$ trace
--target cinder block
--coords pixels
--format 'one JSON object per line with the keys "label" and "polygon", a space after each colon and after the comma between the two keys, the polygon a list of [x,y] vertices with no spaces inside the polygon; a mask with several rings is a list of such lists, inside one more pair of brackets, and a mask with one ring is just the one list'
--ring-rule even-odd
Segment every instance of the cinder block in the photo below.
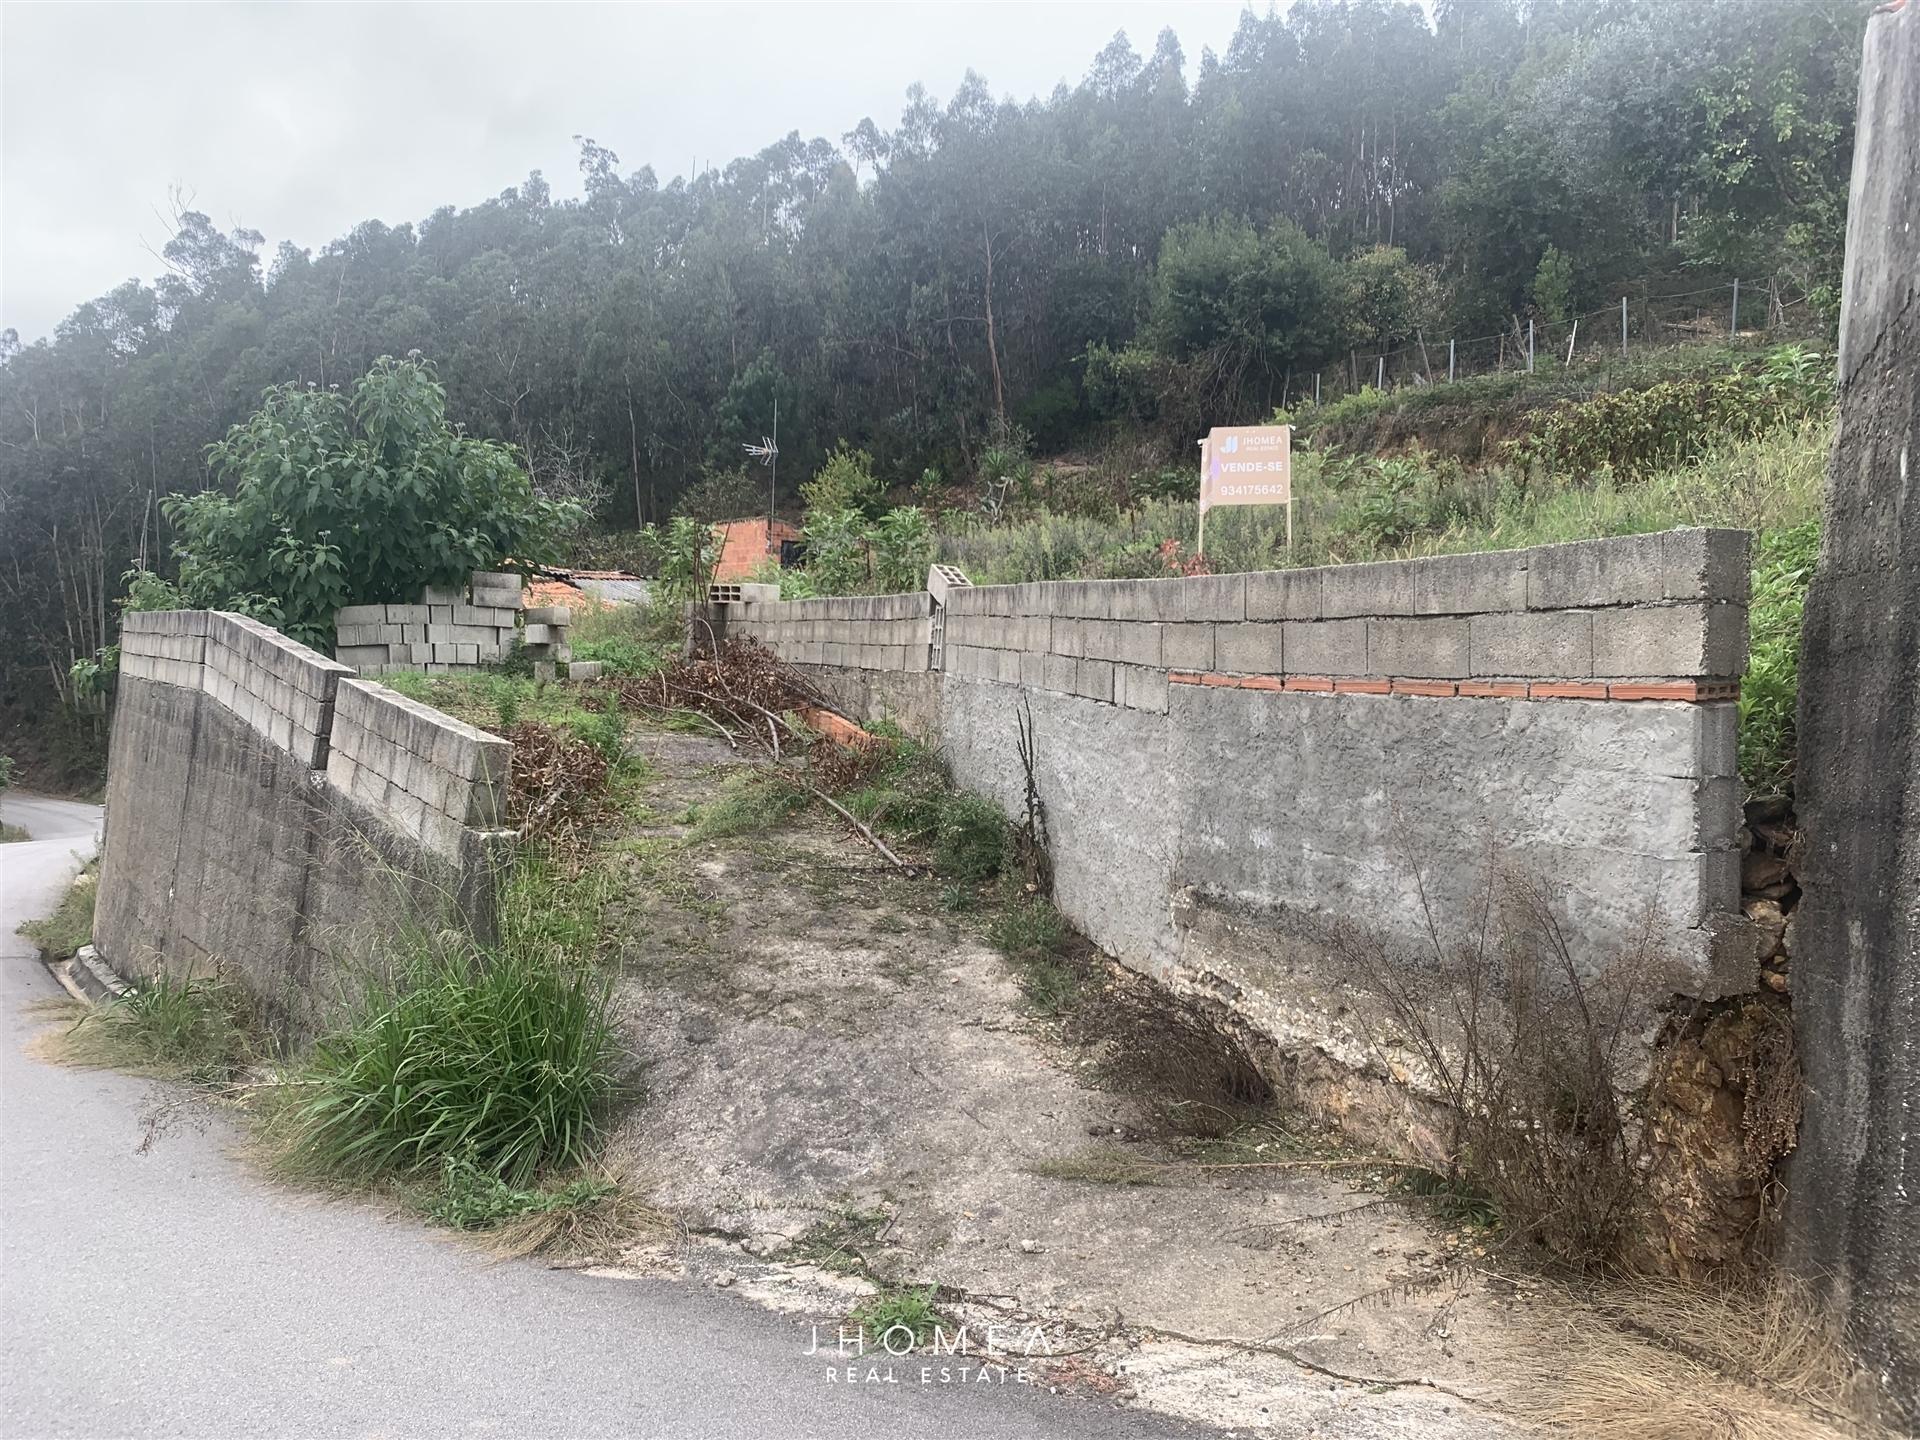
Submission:
{"label": "cinder block", "polygon": [[1200,621],[1235,621],[1246,618],[1247,577],[1244,573],[1214,576],[1198,576],[1163,583],[1177,591],[1181,602],[1179,614],[1159,617],[1171,620]]}
{"label": "cinder block", "polygon": [[[1049,614],[1090,619],[1110,618],[1112,599],[1111,582],[1087,581],[1053,582],[1047,586]],[[990,594],[995,587],[986,587],[973,592],[979,595]]]}
{"label": "cinder block", "polygon": [[435,604],[428,607],[427,622],[429,626],[450,626],[453,622],[454,605],[450,603],[445,605]]}
{"label": "cinder block", "polygon": [[576,661],[569,665],[568,678],[577,681],[589,681],[601,678],[603,671],[602,661]]}
{"label": "cinder block", "polygon": [[1161,644],[1162,626],[1151,622],[1116,620],[1101,622],[1088,622],[1085,647],[1086,658],[1111,660],[1133,665],[1156,666],[1161,664]]}
{"label": "cinder block", "polygon": [[464,600],[462,592],[458,587],[438,586],[431,586],[423,588],[421,603],[433,607],[449,607]]}
{"label": "cinder block", "polygon": [[1596,611],[1592,617],[1592,674],[1599,676],[1688,676],[1733,677],[1745,673],[1748,649],[1748,615],[1745,605],[1683,603]]}
{"label": "cinder block", "polygon": [[1086,654],[1094,626],[1103,622],[1058,616],[1050,617],[1049,642],[1048,648],[1053,653],[1077,658]]}
{"label": "cinder block", "polygon": [[1424,678],[1459,678],[1469,675],[1469,622],[1463,618],[1367,620],[1367,672],[1371,675]]}
{"label": "cinder block", "polygon": [[1117,620],[1146,621],[1181,620],[1184,616],[1184,600],[1180,581],[1173,579],[1159,580],[1116,581],[1109,597],[1109,610],[1111,617]]}
{"label": "cinder block", "polygon": [[[564,605],[546,605],[527,608],[524,612],[524,619],[529,624],[543,624],[567,627],[571,622],[571,607]],[[488,624],[494,622],[489,618],[464,623]],[[485,613],[490,617],[497,612],[490,608]]]}
{"label": "cinder block", "polygon": [[474,588],[509,590],[517,594],[522,590],[523,578],[518,572],[496,572],[474,571],[470,578],[470,586]]}
{"label": "cinder block", "polygon": [[380,604],[345,606],[335,612],[334,619],[335,627],[382,623],[389,618],[387,613],[388,607]]}
{"label": "cinder block", "polygon": [[1213,626],[1213,662],[1208,668],[1232,673],[1255,674],[1284,674],[1283,653],[1285,626],[1277,623],[1231,622]]}
{"label": "cinder block", "polygon": [[1283,625],[1282,651],[1287,673],[1329,676],[1351,676],[1367,674],[1367,626],[1364,620],[1353,619],[1310,622],[1288,622]]}
{"label": "cinder block", "polygon": [[1454,615],[1521,610],[1527,607],[1527,551],[1507,551],[1490,553],[1437,556],[1411,562],[1415,575],[1415,611],[1422,615],[1447,614]]}
{"label": "cinder block", "polygon": [[1079,659],[1059,654],[1050,654],[1044,657],[1043,688],[1051,691],[1068,694],[1075,693]]}
{"label": "cinder block", "polygon": [[1181,623],[1164,626],[1162,632],[1162,663],[1169,668],[1204,672],[1214,669],[1214,639],[1216,626],[1209,623]]}
{"label": "cinder block", "polygon": [[1075,676],[1071,693],[1106,703],[1113,703],[1113,687],[1114,665],[1109,661],[1082,659],[1075,662]]}
{"label": "cinder block", "polygon": [[1322,617],[1410,615],[1414,614],[1415,568],[1411,562],[1387,561],[1365,564],[1324,567],[1321,571],[1320,600]]}
{"label": "cinder block", "polygon": [[1296,569],[1253,573],[1245,576],[1244,614],[1247,620],[1313,620],[1321,618],[1321,569]]}
{"label": "cinder block", "polygon": [[1169,683],[1166,670],[1132,666],[1123,666],[1116,669],[1114,677],[1116,703],[1135,709],[1163,714],[1168,710]]}
{"label": "cinder block", "polygon": [[1593,674],[1592,613],[1579,610],[1549,613],[1536,612],[1474,616],[1468,620],[1470,640],[1469,670],[1474,676],[1533,676],[1584,677]]}
{"label": "cinder block", "polygon": [[477,665],[479,661],[479,646],[471,642],[457,642],[454,647],[456,654],[456,663],[464,665]]}
{"label": "cinder block", "polygon": [[477,607],[484,607],[506,609],[518,612],[522,605],[524,599],[518,590],[512,590],[485,588],[476,588],[471,592],[470,603]]}
{"label": "cinder block", "polygon": [[429,620],[429,607],[424,603],[391,603],[385,606],[385,618],[387,622],[405,625],[424,625]]}
{"label": "cinder block", "polygon": [[1643,534],[1536,547],[1527,550],[1527,604],[1530,609],[1540,610],[1657,602],[1666,597],[1665,540],[1660,534]]}
{"label": "cinder block", "polygon": [[383,664],[389,659],[389,647],[382,644],[349,644],[336,647],[336,659],[344,665],[355,667]]}
{"label": "cinder block", "polygon": [[1663,593],[1669,599],[1695,599],[1744,605],[1750,601],[1751,563],[1751,537],[1746,530],[1720,528],[1684,528],[1662,534]]}

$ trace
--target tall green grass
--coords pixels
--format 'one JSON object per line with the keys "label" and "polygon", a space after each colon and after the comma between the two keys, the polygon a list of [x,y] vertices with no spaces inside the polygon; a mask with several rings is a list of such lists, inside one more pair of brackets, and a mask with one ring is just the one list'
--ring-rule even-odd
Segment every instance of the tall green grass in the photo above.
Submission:
{"label": "tall green grass", "polygon": [[619,1089],[621,1052],[611,1013],[611,978],[592,961],[598,890],[566,885],[535,861],[522,861],[505,889],[500,942],[480,946],[454,930],[399,936],[388,963],[368,978],[345,1023],[319,1039],[294,1079],[297,1098],[283,1121],[284,1155],[294,1168],[352,1184],[432,1172],[453,1156],[517,1187],[546,1171],[579,1168],[595,1155]]}
{"label": "tall green grass", "polygon": [[255,1059],[253,1014],[245,995],[235,984],[220,978],[180,978],[162,971],[120,997],[82,1013],[53,1043],[53,1053],[61,1062],[82,1067],[112,1069],[157,1078],[217,1085],[231,1080]]}
{"label": "tall green grass", "polygon": [[1740,696],[1739,759],[1741,772],[1753,794],[1761,796],[1792,795],[1797,742],[1796,721],[1798,668],[1804,599],[1818,558],[1820,526],[1816,519],[1761,537],[1756,552],[1749,612],[1750,657]]}

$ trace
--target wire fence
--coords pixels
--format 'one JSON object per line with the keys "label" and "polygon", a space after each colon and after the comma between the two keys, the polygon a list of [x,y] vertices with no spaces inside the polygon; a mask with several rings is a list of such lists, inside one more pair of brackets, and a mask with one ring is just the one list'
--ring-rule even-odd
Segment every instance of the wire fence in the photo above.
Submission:
{"label": "wire fence", "polygon": [[1687,292],[1623,294],[1617,302],[1555,323],[1520,317],[1504,332],[1466,338],[1417,335],[1391,351],[1352,349],[1345,363],[1287,377],[1281,404],[1291,407],[1331,399],[1363,389],[1396,390],[1497,373],[1534,372],[1544,367],[1599,365],[1681,345],[1721,343],[1771,344],[1826,336],[1829,328],[1804,295],[1789,298],[1773,280],[1754,283],[1736,281]]}

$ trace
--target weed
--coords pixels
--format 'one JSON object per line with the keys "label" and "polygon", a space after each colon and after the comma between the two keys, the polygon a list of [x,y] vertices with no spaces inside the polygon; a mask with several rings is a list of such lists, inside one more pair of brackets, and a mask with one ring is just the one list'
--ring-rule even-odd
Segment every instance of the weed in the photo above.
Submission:
{"label": "weed", "polygon": [[114,1069],[155,1078],[219,1085],[232,1080],[255,1058],[250,1007],[238,986],[219,978],[182,979],[162,972],[121,997],[81,1013],[72,1025],[49,1039],[51,1058],[80,1067]]}
{"label": "weed", "polygon": [[777,772],[755,770],[727,778],[714,800],[690,809],[688,841],[699,842],[770,829],[802,811],[810,799],[806,791]]}
{"label": "weed", "polygon": [[511,730],[518,722],[522,706],[531,694],[532,686],[524,680],[510,675],[500,674],[487,677],[486,690],[494,707],[501,731]]}
{"label": "weed", "polygon": [[999,874],[1008,848],[1008,822],[993,801],[968,792],[953,792],[941,808],[934,841],[934,862],[942,873],[958,881],[981,883]]}
{"label": "weed", "polygon": [[942,909],[951,913],[966,913],[976,908],[978,896],[972,887],[958,883],[952,883],[942,887],[939,902]]}
{"label": "weed", "polygon": [[953,792],[951,779],[937,752],[885,727],[874,727],[887,745],[867,752],[875,757],[874,765],[857,787],[840,797],[851,813],[877,830],[911,841],[934,837]]}
{"label": "weed", "polygon": [[582,1178],[557,1189],[518,1189],[478,1165],[468,1156],[449,1154],[443,1157],[439,1188],[425,1208],[430,1219],[451,1229],[470,1230],[490,1228],[508,1220],[596,1200],[615,1187],[610,1181]]}
{"label": "weed", "polygon": [[22,827],[8,823],[0,823],[0,844],[25,842],[31,839],[30,834]]}
{"label": "weed", "polygon": [[63,896],[59,905],[51,915],[23,923],[17,932],[36,946],[45,960],[56,961],[70,957],[91,940],[98,887],[98,860],[88,864]]}
{"label": "weed", "polygon": [[1762,536],[1755,559],[1750,606],[1750,657],[1739,700],[1739,765],[1744,781],[1756,796],[1791,794],[1796,748],[1795,723],[1802,609],[1818,556],[1820,524],[1814,519],[1793,528]]}
{"label": "weed", "polygon": [[583,963],[586,937],[595,932],[588,895],[538,899],[539,872],[524,867],[509,887],[499,944],[484,947],[454,932],[405,936],[385,973],[371,976],[344,1028],[321,1037],[298,1074],[304,1095],[288,1117],[284,1148],[290,1165],[351,1183],[412,1173],[459,1155],[518,1187],[543,1170],[576,1167],[590,1159],[616,1093],[619,1046],[610,1013],[610,981]]}
{"label": "weed", "polygon": [[567,717],[568,727],[574,737],[592,746],[610,766],[619,762],[625,754],[629,721],[616,694],[609,691],[606,702],[600,710],[577,710]]}
{"label": "weed", "polygon": [[790,1252],[793,1258],[841,1274],[865,1274],[868,1268],[865,1252],[878,1244],[878,1238],[889,1218],[884,1211],[850,1209],[812,1226],[795,1240]]}
{"label": "weed", "polygon": [[913,1347],[925,1345],[942,1319],[933,1306],[937,1287],[896,1286],[881,1290],[849,1316],[859,1327],[869,1344],[901,1354],[908,1348],[903,1342],[910,1335]]}
{"label": "weed", "polygon": [[1139,1159],[1118,1146],[1096,1145],[1070,1155],[1043,1159],[1028,1167],[1032,1174],[1054,1179],[1120,1186],[1150,1185],[1163,1183],[1168,1167]]}

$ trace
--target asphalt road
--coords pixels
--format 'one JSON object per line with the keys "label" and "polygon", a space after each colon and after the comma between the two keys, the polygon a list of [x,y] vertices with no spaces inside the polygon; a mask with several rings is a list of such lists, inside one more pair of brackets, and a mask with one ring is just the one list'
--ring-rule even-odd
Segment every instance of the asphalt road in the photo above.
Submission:
{"label": "asphalt road", "polygon": [[1199,1433],[1145,1414],[1023,1386],[921,1387],[902,1366],[898,1385],[829,1385],[823,1359],[808,1356],[808,1326],[723,1295],[663,1281],[615,1281],[518,1262],[492,1266],[414,1223],[272,1187],[231,1155],[235,1132],[216,1116],[204,1130],[177,1126],[140,1155],[147,1081],[49,1066],[24,1053],[27,1039],[46,1022],[27,1013],[34,1001],[62,993],[14,928],[49,909],[99,832],[99,807],[7,794],[0,817],[29,829],[31,842],[0,846],[0,1433],[13,1440],[44,1436],[704,1436],[778,1440],[793,1436],[1161,1436]]}

